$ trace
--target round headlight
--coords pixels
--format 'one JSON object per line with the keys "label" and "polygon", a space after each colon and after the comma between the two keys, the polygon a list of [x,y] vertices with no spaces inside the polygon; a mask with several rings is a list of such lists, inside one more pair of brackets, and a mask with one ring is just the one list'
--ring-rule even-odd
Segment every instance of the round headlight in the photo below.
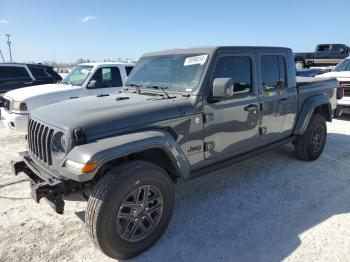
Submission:
{"label": "round headlight", "polygon": [[67,140],[65,136],[63,136],[65,135],[61,136],[61,145],[64,152],[68,151],[67,150]]}
{"label": "round headlight", "polygon": [[55,134],[52,139],[52,148],[53,152],[60,153],[58,152],[65,153],[67,150],[67,140],[64,134],[65,133],[59,132]]}

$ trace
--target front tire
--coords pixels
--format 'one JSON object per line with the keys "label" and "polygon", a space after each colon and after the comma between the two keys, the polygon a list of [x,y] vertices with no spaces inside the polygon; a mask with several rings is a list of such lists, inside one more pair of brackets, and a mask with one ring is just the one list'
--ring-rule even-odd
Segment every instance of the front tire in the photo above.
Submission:
{"label": "front tire", "polygon": [[297,70],[301,70],[301,69],[305,68],[305,65],[304,61],[300,60],[299,61],[295,61],[295,67]]}
{"label": "front tire", "polygon": [[138,255],[149,248],[161,237],[168,225],[172,215],[174,203],[174,190],[173,183],[168,174],[160,167],[149,162],[141,161],[130,161],[110,171],[99,181],[89,199],[86,214],[86,222],[89,233],[97,247],[108,256],[117,259],[128,259]]}
{"label": "front tire", "polygon": [[320,156],[323,151],[326,142],[327,134],[327,127],[325,119],[322,115],[318,114],[314,114],[311,119],[308,125],[306,132],[298,137],[294,143],[297,157],[301,160],[307,161],[311,161],[315,160]]}

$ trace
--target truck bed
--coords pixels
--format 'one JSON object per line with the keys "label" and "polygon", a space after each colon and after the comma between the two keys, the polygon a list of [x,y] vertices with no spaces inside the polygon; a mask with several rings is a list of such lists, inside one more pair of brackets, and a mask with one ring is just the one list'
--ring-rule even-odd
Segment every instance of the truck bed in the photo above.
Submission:
{"label": "truck bed", "polygon": [[[325,78],[305,77],[297,77],[296,79],[297,83],[297,87],[299,96],[299,105],[302,105],[307,98],[313,95],[324,94],[331,98],[330,99],[331,105],[333,110],[335,110],[337,106],[337,99],[336,97],[338,85],[338,81],[334,78]],[[334,91],[331,93],[330,89]]]}

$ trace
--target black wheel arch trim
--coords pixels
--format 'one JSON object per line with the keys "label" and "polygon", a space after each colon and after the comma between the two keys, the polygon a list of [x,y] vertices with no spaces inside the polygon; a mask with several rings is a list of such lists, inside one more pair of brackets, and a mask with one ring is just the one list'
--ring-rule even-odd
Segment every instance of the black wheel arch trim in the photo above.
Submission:
{"label": "black wheel arch trim", "polygon": [[332,122],[332,109],[331,104],[328,97],[325,95],[316,95],[306,100],[299,111],[294,130],[293,134],[299,135],[305,133],[306,129],[311,118],[315,111],[319,108],[321,108],[321,112],[320,113],[325,117],[326,121]]}
{"label": "black wheel arch trim", "polygon": [[98,162],[98,168],[94,170],[92,176],[95,176],[103,165],[114,160],[120,159],[127,156],[152,149],[158,149],[163,151],[169,158],[172,162],[173,166],[176,168],[175,173],[178,174],[180,179],[187,179],[190,173],[190,165],[184,153],[178,144],[171,135],[163,130],[151,130],[143,132],[132,133],[104,139],[100,140],[73,148],[71,152],[68,154],[67,159],[80,163],[94,162]]}

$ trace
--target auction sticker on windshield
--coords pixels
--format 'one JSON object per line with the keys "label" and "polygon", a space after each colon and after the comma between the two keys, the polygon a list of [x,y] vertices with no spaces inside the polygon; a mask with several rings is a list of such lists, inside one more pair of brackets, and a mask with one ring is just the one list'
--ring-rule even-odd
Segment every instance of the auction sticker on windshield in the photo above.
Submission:
{"label": "auction sticker on windshield", "polygon": [[202,55],[198,56],[195,56],[186,58],[184,64],[184,66],[194,65],[198,64],[202,65],[206,62],[208,55]]}

